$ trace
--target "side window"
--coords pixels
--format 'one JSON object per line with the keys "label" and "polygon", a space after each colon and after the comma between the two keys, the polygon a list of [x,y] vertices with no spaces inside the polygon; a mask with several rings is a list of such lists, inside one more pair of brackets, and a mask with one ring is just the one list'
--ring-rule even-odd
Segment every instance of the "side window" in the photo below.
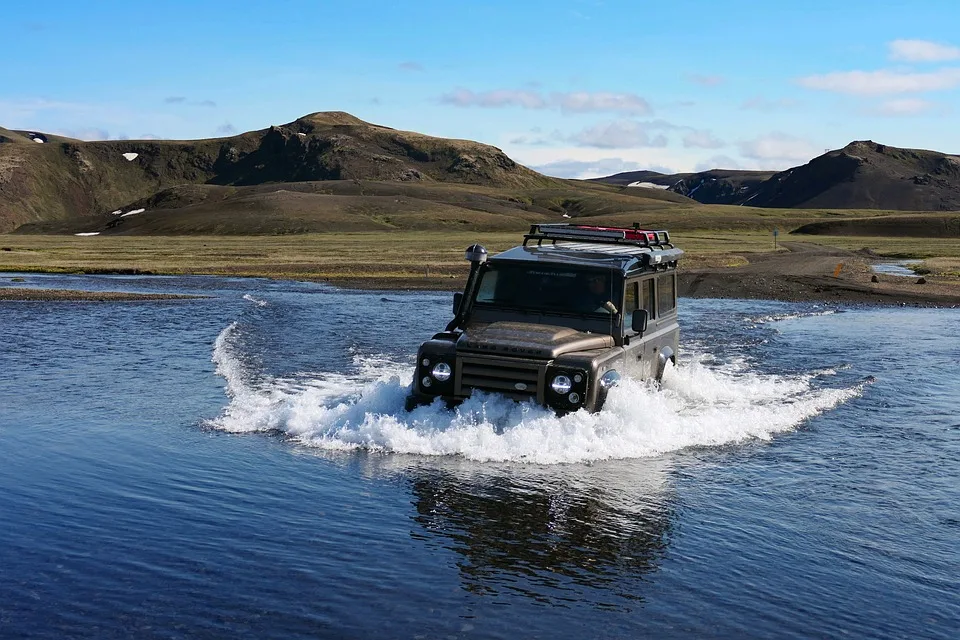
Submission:
{"label": "side window", "polygon": [[650,278],[639,283],[641,296],[640,297],[640,308],[646,309],[648,313],[648,317],[652,319],[656,317],[655,310],[655,298],[654,279]]}
{"label": "side window", "polygon": [[676,308],[676,278],[675,274],[660,276],[657,283],[658,297],[658,307],[663,314],[671,311]]}
{"label": "side window", "polygon": [[476,301],[481,302],[492,302],[496,296],[498,276],[500,272],[491,270],[484,273],[476,295]]}
{"label": "side window", "polygon": [[627,329],[631,328],[633,312],[639,308],[638,291],[638,282],[635,281],[627,283],[625,288],[624,309],[624,325]]}

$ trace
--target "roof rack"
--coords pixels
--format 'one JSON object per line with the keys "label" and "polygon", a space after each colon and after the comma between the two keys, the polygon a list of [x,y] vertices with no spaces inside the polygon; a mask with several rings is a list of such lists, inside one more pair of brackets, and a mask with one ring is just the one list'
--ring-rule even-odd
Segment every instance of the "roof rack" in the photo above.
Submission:
{"label": "roof rack", "polygon": [[647,248],[674,248],[670,242],[669,233],[665,230],[650,230],[640,229],[639,224],[635,223],[631,228],[588,225],[578,225],[566,223],[531,224],[530,232],[524,236],[524,247],[530,240],[536,240],[539,246],[544,241],[570,240],[582,242],[625,245],[635,246]]}

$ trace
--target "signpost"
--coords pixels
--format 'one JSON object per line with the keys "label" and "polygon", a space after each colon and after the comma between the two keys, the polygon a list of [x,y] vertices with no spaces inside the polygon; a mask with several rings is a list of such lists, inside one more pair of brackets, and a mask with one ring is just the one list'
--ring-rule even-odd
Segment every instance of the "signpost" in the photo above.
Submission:
{"label": "signpost", "polygon": [[773,230],[774,246],[776,252],[777,249],[777,241],[779,233],[779,229],[775,228]]}

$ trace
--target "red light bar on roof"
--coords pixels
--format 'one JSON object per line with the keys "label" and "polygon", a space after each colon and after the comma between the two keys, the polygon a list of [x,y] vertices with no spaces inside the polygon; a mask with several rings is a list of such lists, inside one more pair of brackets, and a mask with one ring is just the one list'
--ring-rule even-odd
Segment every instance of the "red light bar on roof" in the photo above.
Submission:
{"label": "red light bar on roof", "polygon": [[669,233],[664,230],[647,230],[636,227],[627,228],[591,225],[551,224],[532,225],[531,233],[544,238],[590,240],[596,241],[619,242],[646,245],[657,245],[669,243]]}
{"label": "red light bar on roof", "polygon": [[616,237],[621,237],[628,240],[645,240],[649,242],[657,242],[657,231],[637,229],[599,226],[577,225],[577,229],[591,230],[607,232],[612,232],[618,234]]}

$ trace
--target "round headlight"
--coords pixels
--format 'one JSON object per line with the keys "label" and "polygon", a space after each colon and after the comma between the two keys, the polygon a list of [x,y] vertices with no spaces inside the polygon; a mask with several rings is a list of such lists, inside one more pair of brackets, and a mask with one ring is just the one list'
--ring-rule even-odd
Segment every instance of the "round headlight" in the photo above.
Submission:
{"label": "round headlight", "polygon": [[431,387],[433,382],[432,379],[428,376],[424,376],[421,381],[421,385],[425,388],[427,388]]}
{"label": "round headlight", "polygon": [[437,363],[432,370],[431,374],[438,382],[445,382],[451,377],[452,371],[451,367],[446,362]]}
{"label": "round headlight", "polygon": [[576,404],[580,402],[580,397],[578,393],[574,392],[571,392],[568,397],[568,401],[572,404]]}
{"label": "round headlight", "polygon": [[554,377],[551,383],[551,387],[554,392],[561,395],[565,395],[571,390],[572,386],[571,379],[567,376],[562,374]]}
{"label": "round headlight", "polygon": [[609,370],[601,377],[600,382],[601,387],[605,389],[609,389],[611,387],[616,385],[620,380],[620,374],[615,370]]}

